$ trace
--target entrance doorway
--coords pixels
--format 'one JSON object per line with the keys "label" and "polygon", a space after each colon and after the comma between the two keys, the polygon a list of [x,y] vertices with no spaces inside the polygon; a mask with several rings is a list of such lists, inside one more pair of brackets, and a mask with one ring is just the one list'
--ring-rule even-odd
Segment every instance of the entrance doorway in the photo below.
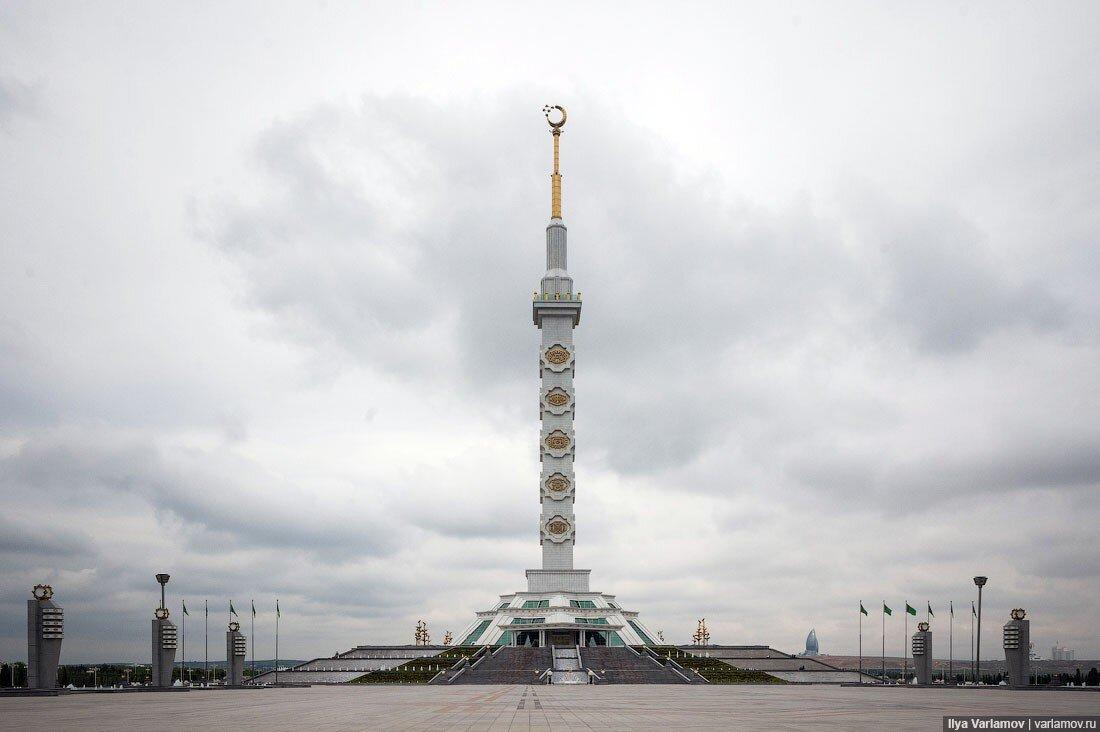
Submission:
{"label": "entrance doorway", "polygon": [[573,646],[577,645],[577,633],[574,631],[547,631],[547,643],[551,646]]}

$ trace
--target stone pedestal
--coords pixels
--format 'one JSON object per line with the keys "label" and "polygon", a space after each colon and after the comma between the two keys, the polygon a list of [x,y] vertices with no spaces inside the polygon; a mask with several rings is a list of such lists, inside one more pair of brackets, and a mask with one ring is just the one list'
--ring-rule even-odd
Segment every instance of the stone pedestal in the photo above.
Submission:
{"label": "stone pedestal", "polygon": [[34,599],[27,601],[28,661],[27,687],[33,689],[54,689],[57,684],[57,676],[63,632],[63,609],[52,601],[53,590],[49,585],[37,585],[33,591]]}
{"label": "stone pedestal", "polygon": [[246,636],[239,632],[239,625],[235,622],[231,622],[226,635],[227,675],[226,684],[233,686],[239,686],[244,684],[244,666],[247,650],[247,641]]}
{"label": "stone pedestal", "polygon": [[926,685],[932,683],[933,654],[932,643],[932,634],[928,627],[928,623],[921,622],[918,627],[918,631],[912,636],[912,654],[916,679],[918,684]]}
{"label": "stone pedestal", "polygon": [[1006,681],[1009,685],[1018,686],[1027,686],[1030,681],[1030,647],[1029,620],[1024,619],[1026,612],[1022,609],[1013,609],[1012,614],[1012,619],[1003,626],[1003,645],[1006,661]]}
{"label": "stone pedestal", "polygon": [[152,672],[151,685],[158,687],[170,687],[172,683],[172,672],[174,664],[177,645],[177,628],[167,617],[167,611],[164,618],[156,618],[151,621],[152,661]]}

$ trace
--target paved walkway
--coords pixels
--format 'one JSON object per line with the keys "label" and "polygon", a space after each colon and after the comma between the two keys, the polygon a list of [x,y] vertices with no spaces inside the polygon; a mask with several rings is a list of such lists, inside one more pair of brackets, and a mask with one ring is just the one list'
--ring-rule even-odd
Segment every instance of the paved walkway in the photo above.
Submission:
{"label": "paved walkway", "polygon": [[91,694],[44,698],[0,698],[0,730],[179,730],[210,729],[259,730],[645,730],[714,729],[783,730],[940,730],[944,714],[1057,714],[1100,715],[1100,692],[850,688],[831,686],[597,686],[561,687],[539,686],[392,687],[368,686],[171,693]]}

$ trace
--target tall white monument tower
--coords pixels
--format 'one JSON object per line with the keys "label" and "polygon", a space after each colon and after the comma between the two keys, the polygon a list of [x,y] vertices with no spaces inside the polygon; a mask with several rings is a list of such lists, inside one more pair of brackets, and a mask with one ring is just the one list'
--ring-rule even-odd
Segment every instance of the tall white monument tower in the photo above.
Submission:
{"label": "tall white monument tower", "polygon": [[[540,543],[542,547],[542,576],[535,569],[528,572],[529,584],[584,584],[587,590],[587,574],[576,574],[573,569],[573,551],[575,536],[575,521],[573,507],[575,492],[573,465],[575,438],[573,427],[574,393],[573,379],[575,366],[573,331],[580,321],[581,303],[567,270],[567,230],[562,219],[559,144],[566,117],[565,110],[560,107],[544,109],[551,128],[554,153],[553,157],[551,217],[546,230],[546,270],[533,303],[533,322],[541,331],[539,363],[540,377],[540,412],[541,428],[539,452],[541,465],[540,496]],[[560,113],[560,120],[551,119],[551,112]]]}
{"label": "tall white monument tower", "polygon": [[567,230],[562,217],[560,142],[567,115],[562,106],[544,107],[553,142],[553,171],[551,175],[551,217],[546,229],[546,270],[532,305],[533,321],[542,334],[539,352],[540,393],[539,402],[540,421],[539,448],[541,471],[538,490],[540,499],[539,536],[542,553],[541,569],[527,569],[528,590],[501,596],[495,608],[477,613],[478,618],[459,638],[464,645],[652,645],[654,636],[641,625],[635,612],[623,610],[612,595],[589,591],[590,570],[573,568],[576,525],[574,506],[576,491],[574,474],[575,438],[573,423],[575,400],[574,389],[575,353],[573,331],[580,321],[581,301],[567,269]]}

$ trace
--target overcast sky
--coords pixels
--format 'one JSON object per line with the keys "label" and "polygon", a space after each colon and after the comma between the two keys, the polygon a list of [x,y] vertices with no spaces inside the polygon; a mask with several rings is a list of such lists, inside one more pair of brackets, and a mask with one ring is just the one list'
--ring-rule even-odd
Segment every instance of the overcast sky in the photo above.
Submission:
{"label": "overcast sky", "polygon": [[[201,604],[209,598],[215,634],[223,632],[228,602],[259,605],[257,655],[271,656],[274,598],[283,605],[281,655],[309,659],[365,643],[407,643],[422,617],[436,640],[467,625],[500,594],[525,589],[523,569],[538,566],[537,341],[529,300],[543,272],[551,141],[539,108],[548,102],[569,107],[561,154],[572,273],[586,303],[577,338],[577,565],[672,642],[689,642],[697,618],[706,617],[715,643],[765,643],[794,653],[815,626],[824,652],[856,652],[858,601],[870,609],[865,643],[877,647],[880,603],[934,605],[937,655],[946,655],[947,601],[959,607],[955,655],[967,657],[972,575],[987,574],[985,656],[1000,657],[998,627],[1022,605],[1042,655],[1057,641],[1098,658],[1100,430],[1100,7],[1095,3],[608,4],[52,3],[2,1],[0,18],[0,659],[25,656],[25,602],[34,583],[50,582],[67,614],[63,662],[146,658],[158,571],[167,571],[174,619],[181,596],[190,604],[188,657],[201,657]],[[888,651],[902,653],[902,614],[889,621]]]}

